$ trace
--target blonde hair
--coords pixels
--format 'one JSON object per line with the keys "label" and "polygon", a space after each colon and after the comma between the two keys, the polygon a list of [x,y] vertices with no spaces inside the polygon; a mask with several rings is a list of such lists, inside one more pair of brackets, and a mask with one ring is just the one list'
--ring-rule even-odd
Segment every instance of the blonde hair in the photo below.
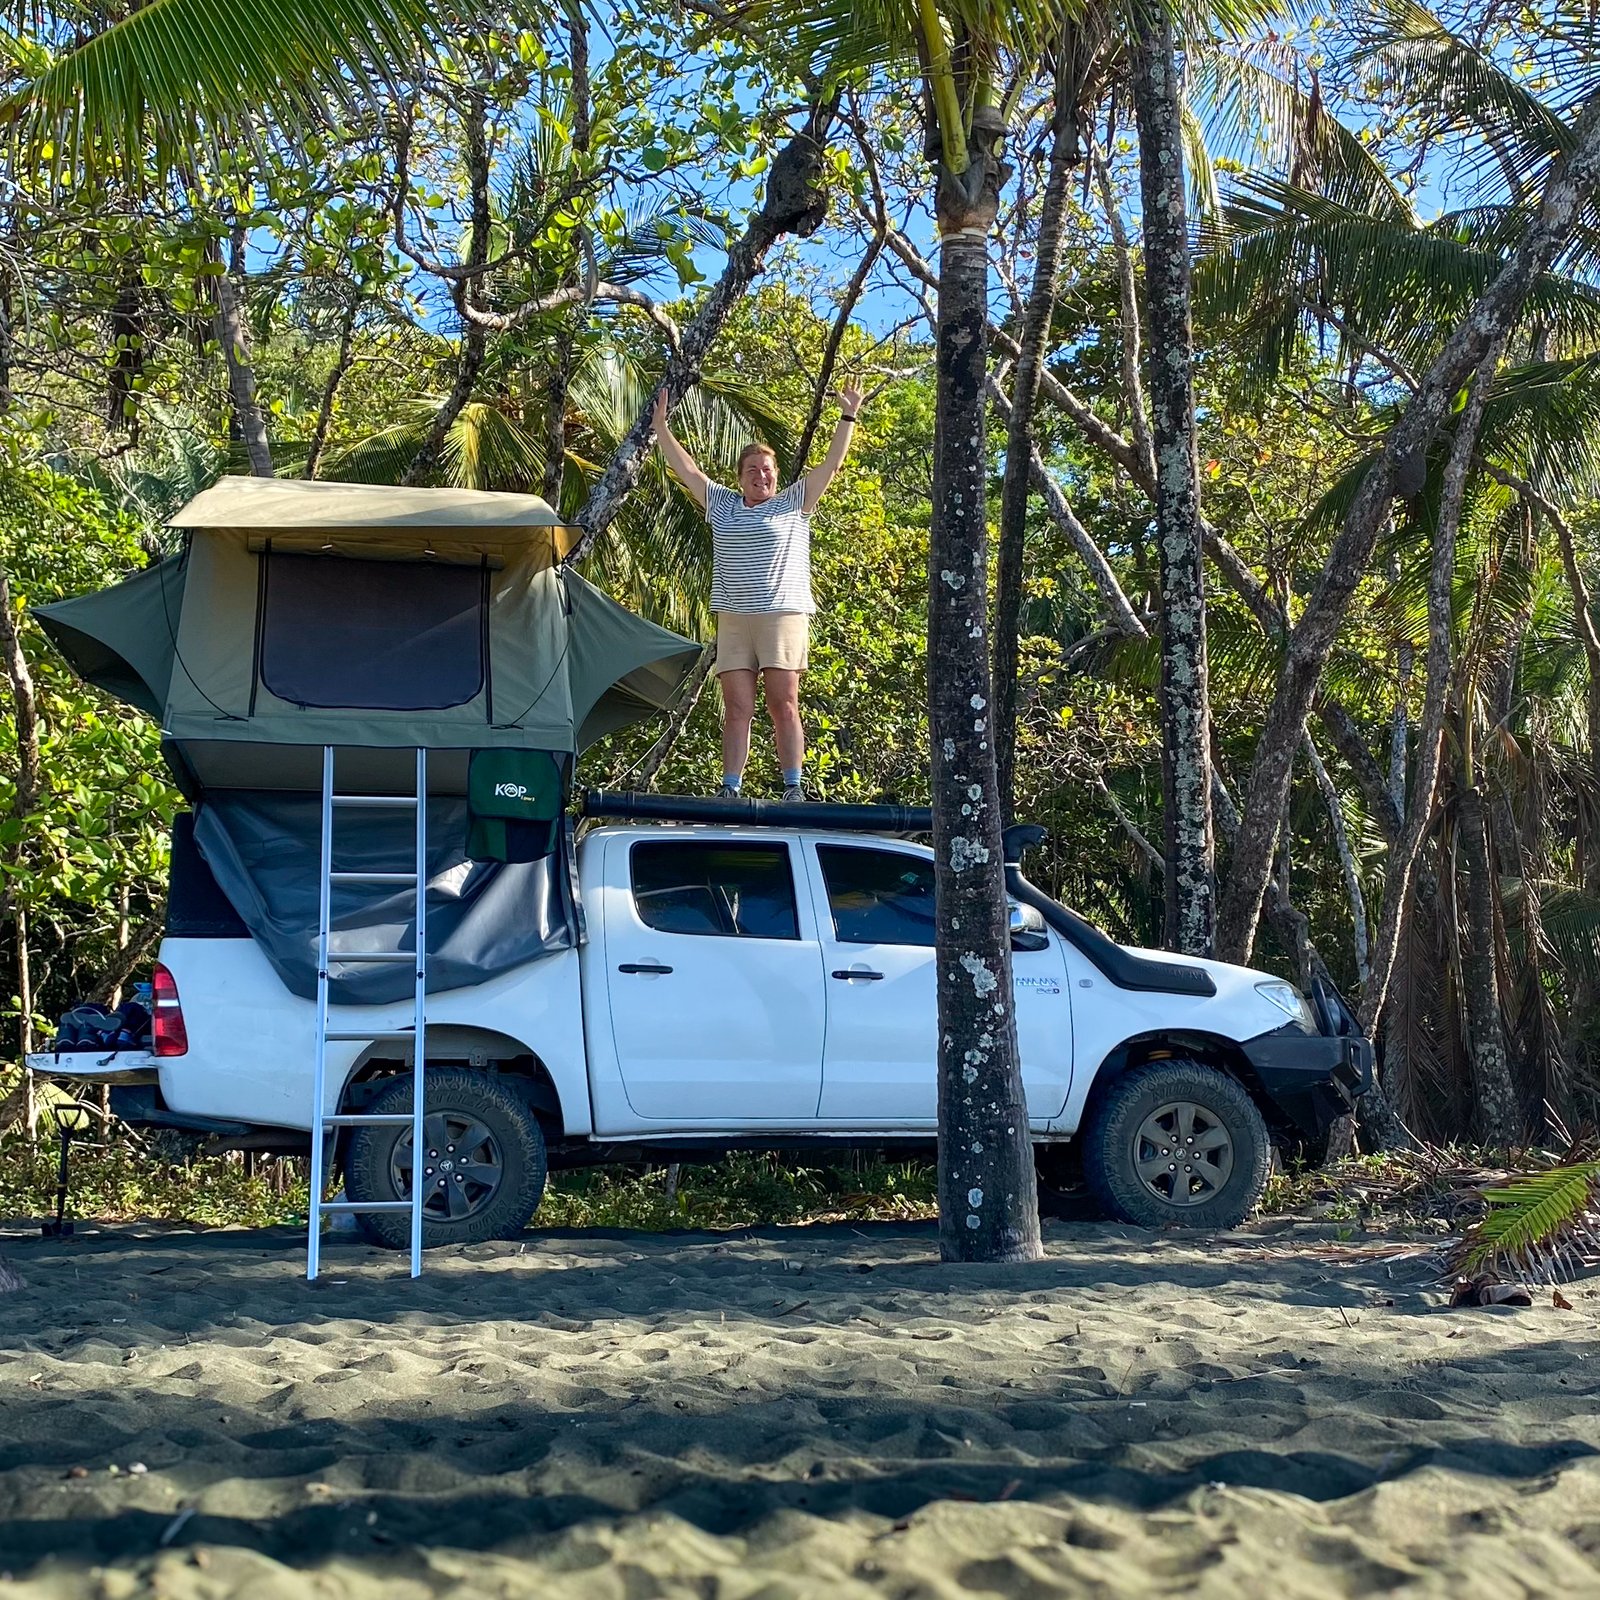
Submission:
{"label": "blonde hair", "polygon": [[778,459],[775,451],[771,446],[759,441],[748,444],[741,450],[737,459],[736,473],[741,475],[748,459],[753,455],[763,455],[771,460],[776,471],[778,464]]}

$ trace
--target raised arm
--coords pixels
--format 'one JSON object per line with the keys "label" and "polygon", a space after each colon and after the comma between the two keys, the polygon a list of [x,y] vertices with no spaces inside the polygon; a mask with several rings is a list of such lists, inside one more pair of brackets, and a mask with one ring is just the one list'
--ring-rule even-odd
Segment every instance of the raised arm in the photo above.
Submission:
{"label": "raised arm", "polygon": [[808,514],[814,509],[842,464],[849,450],[855,422],[864,400],[864,391],[859,385],[847,384],[840,389],[841,412],[828,450],[822,461],[804,475],[803,510]]}
{"label": "raised arm", "polygon": [[664,387],[657,395],[653,418],[653,423],[657,441],[663,457],[673,475],[696,499],[703,510],[707,507],[708,477],[672,432],[669,425],[667,392]]}

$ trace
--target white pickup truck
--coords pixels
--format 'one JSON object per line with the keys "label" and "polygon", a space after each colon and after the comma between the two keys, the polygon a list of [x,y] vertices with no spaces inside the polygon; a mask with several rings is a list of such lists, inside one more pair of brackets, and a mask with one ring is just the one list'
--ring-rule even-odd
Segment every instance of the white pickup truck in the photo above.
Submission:
{"label": "white pickup truck", "polygon": [[[797,824],[794,809],[770,826],[758,806],[721,807],[715,821],[594,825],[574,847],[585,936],[576,944],[477,984],[428,996],[425,1242],[436,1244],[512,1236],[535,1215],[550,1167],[708,1156],[734,1148],[931,1147],[937,1127],[933,858],[926,846],[888,835]],[[1030,1123],[1047,1178],[1070,1156],[1105,1209],[1134,1223],[1233,1226],[1256,1204],[1274,1143],[1312,1147],[1370,1081],[1371,1049],[1331,987],[1308,997],[1265,971],[1121,947],[1028,884],[1019,857],[1041,830],[1007,833],[1017,1027]],[[311,1125],[316,1004],[292,995],[218,892],[187,833],[176,835],[169,924],[155,972],[152,1051],[33,1057],[38,1071],[112,1083],[116,1110],[129,1121],[205,1131],[226,1146],[305,1150]],[[328,1044],[327,1113],[410,1109],[410,1063],[392,1042]],[[344,1128],[333,1159],[352,1201],[405,1199],[411,1190],[410,1128]],[[410,1001],[341,1009],[341,1031],[405,1029]],[[372,1239],[399,1248],[409,1237],[405,1217],[382,1212],[359,1218]]]}

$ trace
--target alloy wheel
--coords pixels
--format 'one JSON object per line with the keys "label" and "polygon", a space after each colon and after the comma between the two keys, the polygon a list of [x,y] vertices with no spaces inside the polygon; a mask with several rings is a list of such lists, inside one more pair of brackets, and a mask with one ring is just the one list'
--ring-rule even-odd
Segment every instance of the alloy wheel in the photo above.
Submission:
{"label": "alloy wheel", "polygon": [[[477,1214],[494,1199],[505,1173],[502,1152],[490,1129],[477,1118],[465,1113],[437,1112],[425,1115],[423,1156],[424,1214],[428,1219],[457,1222]],[[407,1129],[395,1145],[391,1161],[391,1176],[396,1194],[408,1200],[411,1196],[412,1160],[412,1134]]]}
{"label": "alloy wheel", "polygon": [[1133,1139],[1133,1164],[1140,1180],[1151,1193],[1171,1207],[1199,1206],[1216,1198],[1234,1170],[1234,1144],[1228,1128],[1210,1108],[1189,1100],[1176,1100],[1157,1107],[1142,1121]]}

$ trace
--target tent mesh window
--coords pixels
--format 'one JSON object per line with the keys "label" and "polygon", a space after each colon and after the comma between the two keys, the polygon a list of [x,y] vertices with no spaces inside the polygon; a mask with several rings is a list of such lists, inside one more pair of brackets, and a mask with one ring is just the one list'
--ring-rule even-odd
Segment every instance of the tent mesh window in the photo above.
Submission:
{"label": "tent mesh window", "polygon": [[267,550],[262,554],[259,677],[264,687],[281,700],[307,707],[388,710],[430,710],[462,705],[479,695],[485,681],[488,579],[486,567],[426,562],[393,562]]}

